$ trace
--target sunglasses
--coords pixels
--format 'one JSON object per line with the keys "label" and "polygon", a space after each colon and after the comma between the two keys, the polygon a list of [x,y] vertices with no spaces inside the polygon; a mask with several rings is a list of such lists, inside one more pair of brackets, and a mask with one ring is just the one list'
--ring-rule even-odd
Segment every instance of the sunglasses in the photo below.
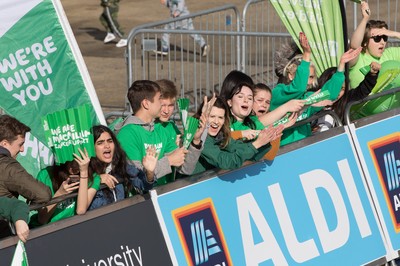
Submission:
{"label": "sunglasses", "polygon": [[383,38],[384,42],[387,42],[388,40],[388,36],[386,35],[377,35],[379,36],[375,36],[369,37],[375,41],[373,42],[379,43]]}

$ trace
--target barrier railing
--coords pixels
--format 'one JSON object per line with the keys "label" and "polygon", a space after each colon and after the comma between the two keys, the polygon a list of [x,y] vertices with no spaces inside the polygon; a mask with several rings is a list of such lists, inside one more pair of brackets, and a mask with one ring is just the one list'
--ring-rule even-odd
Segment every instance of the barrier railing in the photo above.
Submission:
{"label": "barrier railing", "polygon": [[[226,243],[218,242],[235,265],[250,265],[254,258],[259,262],[270,261],[279,265],[285,261],[290,265],[300,265],[308,262],[323,265],[333,260],[342,265],[358,265],[362,264],[377,265],[384,263],[394,257],[390,244],[383,244],[386,240],[380,232],[386,230],[377,219],[382,219],[390,226],[391,220],[378,213],[374,214],[377,210],[371,207],[375,197],[368,194],[380,189],[370,190],[364,183],[364,164],[357,161],[362,157],[355,155],[348,131],[345,126],[332,129],[323,134],[319,134],[292,144],[286,145],[273,162],[262,162],[254,163],[233,171],[222,171],[210,170],[205,173],[186,178],[155,188],[150,202],[139,195],[89,212],[81,216],[76,216],[32,230],[30,239],[26,245],[29,258],[37,265],[43,260],[43,252],[47,253],[46,259],[52,258],[74,265],[84,259],[86,264],[92,265],[128,245],[125,239],[145,241],[149,247],[156,243],[144,233],[142,237],[136,236],[138,227],[143,231],[142,221],[157,214],[156,224],[160,225],[164,240],[167,244],[174,265],[183,265],[186,260],[183,254],[186,236],[187,228],[178,229],[179,222],[172,222],[173,217],[201,218],[218,217],[214,221],[219,229],[215,231],[212,227],[206,227],[214,237],[224,235]],[[372,137],[369,126],[365,135],[373,139],[380,138],[398,131],[398,115],[394,117],[389,113],[384,113],[380,123],[371,123],[377,130]],[[253,243],[275,243],[273,253],[269,244],[263,250],[264,256],[255,256],[256,249],[252,249],[252,242],[247,238],[254,234],[256,229],[261,233],[262,239]],[[0,257],[6,261],[16,242],[16,237],[0,240]],[[66,257],[61,254],[69,244],[77,239],[93,241],[84,252],[75,249],[72,244]],[[122,231],[109,236],[106,229],[101,231],[106,235],[94,233],[104,226],[121,229],[123,223]],[[199,217],[195,214],[203,210],[210,210],[213,216],[209,216],[206,212]],[[57,245],[57,250],[37,249],[43,245],[50,248]],[[392,125],[382,128],[381,124],[394,119]],[[153,252],[142,254],[144,260],[148,261]],[[255,228],[246,222],[250,216],[254,220]],[[153,213],[144,215],[144,211],[151,209],[154,203]],[[125,225],[129,215],[129,223],[136,223],[131,227]],[[178,232],[185,232],[185,236],[177,237]],[[288,161],[297,160],[288,167]],[[352,256],[345,256],[346,252],[351,252]],[[368,156],[368,151],[363,153],[364,157]],[[100,240],[107,235],[107,241]],[[368,122],[368,117],[360,120]],[[140,245],[143,253],[144,245]],[[358,138],[357,133],[352,139]],[[379,208],[384,211],[384,205]],[[396,242],[395,250],[399,246]]]}
{"label": "barrier railing", "polygon": [[346,105],[344,118],[346,126],[347,124],[348,126],[351,122],[351,120],[350,115],[352,106],[369,101],[375,99],[388,95],[398,93],[400,92],[400,88],[393,88],[393,89],[382,91],[384,92],[377,93],[369,96],[361,100],[350,102]]}
{"label": "barrier railing", "polygon": [[[129,87],[133,80],[142,79],[146,79],[155,80],[165,78],[174,81],[177,87],[182,93],[194,89],[196,94],[202,88],[206,88],[210,91],[215,83],[225,77],[220,71],[224,66],[231,69],[230,64],[238,65],[240,59],[235,49],[238,45],[238,40],[233,39],[229,40],[215,39],[210,39],[209,36],[203,36],[207,44],[211,45],[212,52],[206,57],[202,57],[200,47],[197,47],[195,41],[190,41],[189,36],[193,34],[202,34],[212,31],[238,31],[240,24],[240,15],[237,9],[234,5],[226,5],[221,7],[215,8],[181,17],[143,25],[135,28],[130,31],[128,39],[128,45],[126,50],[127,78],[127,86]],[[188,19],[193,20],[195,31],[182,30],[174,30],[162,29],[165,25],[177,23]],[[160,42],[161,34],[170,34],[170,44],[168,56],[158,56],[154,51],[161,48]],[[228,57],[216,56],[215,54],[216,46],[219,49],[229,50],[233,52]],[[129,110],[128,105],[125,110]]]}

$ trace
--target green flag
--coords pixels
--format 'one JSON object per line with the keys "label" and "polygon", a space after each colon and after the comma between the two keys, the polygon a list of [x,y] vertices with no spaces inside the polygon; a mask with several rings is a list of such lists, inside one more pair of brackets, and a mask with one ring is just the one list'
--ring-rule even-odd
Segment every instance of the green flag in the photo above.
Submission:
{"label": "green flag", "polygon": [[24,1],[2,0],[0,6],[0,89],[1,93],[0,106],[4,111],[29,126],[33,130],[26,137],[25,150],[18,159],[27,169],[31,174],[35,174],[40,169],[52,163],[52,151],[47,147],[43,128],[40,121],[41,117],[54,112],[87,104],[89,105],[91,122],[95,124],[105,124],[105,120],[96,94],[72,32],[59,1],[45,0],[28,0]]}
{"label": "green flag", "polygon": [[29,266],[26,252],[24,245],[24,243],[20,240],[19,240],[16,247],[12,261],[11,266]]}
{"label": "green flag", "polygon": [[340,5],[340,0],[324,1],[312,0],[308,1],[290,0],[271,0],[272,4],[281,18],[287,29],[299,47],[298,37],[300,32],[304,32],[308,38],[312,53],[312,60],[316,66],[318,76],[326,69],[332,66],[337,66],[340,58],[344,51],[344,35],[342,21],[342,17]]}

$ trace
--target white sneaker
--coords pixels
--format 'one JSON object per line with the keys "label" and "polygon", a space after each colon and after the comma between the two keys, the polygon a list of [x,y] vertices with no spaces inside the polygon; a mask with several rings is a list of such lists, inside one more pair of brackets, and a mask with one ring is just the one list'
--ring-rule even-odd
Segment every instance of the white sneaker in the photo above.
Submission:
{"label": "white sneaker", "polygon": [[205,44],[205,46],[204,44],[201,48],[201,55],[204,57],[206,57],[210,50],[210,45]]}
{"label": "white sneaker", "polygon": [[118,43],[117,42],[116,47],[121,48],[121,47],[125,47],[127,44],[127,40],[125,39],[120,39]]}
{"label": "white sneaker", "polygon": [[108,43],[114,40],[116,37],[113,33],[109,32],[108,32],[104,40],[104,43]]}
{"label": "white sneaker", "polygon": [[168,49],[162,48],[159,50],[153,50],[153,52],[159,55],[164,56],[168,55],[169,52]]}

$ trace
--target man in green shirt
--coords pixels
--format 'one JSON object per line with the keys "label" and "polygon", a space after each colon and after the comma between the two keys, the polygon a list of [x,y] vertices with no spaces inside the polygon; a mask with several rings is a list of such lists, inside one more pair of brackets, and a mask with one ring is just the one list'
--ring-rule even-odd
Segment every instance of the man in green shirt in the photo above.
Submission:
{"label": "man in green shirt", "polygon": [[122,122],[115,126],[117,137],[128,157],[139,169],[143,169],[142,160],[146,153],[147,148],[154,147],[158,155],[158,160],[155,172],[156,180],[163,177],[168,174],[172,173],[172,167],[176,167],[179,172],[187,175],[191,174],[200,155],[202,146],[199,134],[196,134],[188,150],[184,149],[183,147],[179,148],[175,142],[171,140],[161,123],[155,123],[155,119],[160,116],[161,104],[161,91],[160,87],[157,83],[147,80],[139,80],[134,82],[128,91],[127,97],[130,103],[133,114],[129,116]]}

